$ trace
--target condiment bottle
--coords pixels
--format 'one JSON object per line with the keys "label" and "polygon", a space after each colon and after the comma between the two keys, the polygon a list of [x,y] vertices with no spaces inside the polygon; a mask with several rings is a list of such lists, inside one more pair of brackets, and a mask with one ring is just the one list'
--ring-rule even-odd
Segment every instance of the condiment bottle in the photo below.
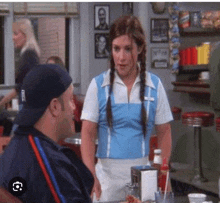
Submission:
{"label": "condiment bottle", "polygon": [[152,166],[158,170],[159,173],[162,164],[161,149],[155,149],[154,152],[154,157],[153,161]]}
{"label": "condiment bottle", "polygon": [[162,193],[163,191],[164,193],[166,184],[167,178],[167,172],[169,171],[169,167],[167,163],[167,159],[165,158],[164,157],[163,162],[160,169],[159,180],[159,187],[161,190]]}
{"label": "condiment bottle", "polygon": [[159,188],[159,183],[160,171],[162,163],[161,150],[162,149],[155,149],[154,152],[154,157],[153,161],[152,166],[157,169],[158,173],[157,174],[158,186]]}

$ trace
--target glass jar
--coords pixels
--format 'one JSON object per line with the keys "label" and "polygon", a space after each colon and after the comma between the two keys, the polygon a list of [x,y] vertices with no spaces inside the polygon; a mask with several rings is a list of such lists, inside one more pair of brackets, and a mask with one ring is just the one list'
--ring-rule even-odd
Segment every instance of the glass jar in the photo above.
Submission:
{"label": "glass jar", "polygon": [[130,184],[132,183],[127,183],[125,189],[125,201],[126,199],[129,203],[131,199],[132,201],[134,198],[139,199],[138,191],[138,187],[135,185]]}

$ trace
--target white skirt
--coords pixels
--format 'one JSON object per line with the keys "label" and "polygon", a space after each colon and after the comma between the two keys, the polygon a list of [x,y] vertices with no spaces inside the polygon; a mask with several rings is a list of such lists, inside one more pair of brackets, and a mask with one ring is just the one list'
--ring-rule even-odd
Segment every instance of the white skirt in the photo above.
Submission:
{"label": "white skirt", "polygon": [[97,201],[95,195],[94,196],[94,202],[116,201],[126,200],[125,199],[125,187],[127,183],[131,183],[131,168],[132,166],[143,165],[150,165],[150,163],[148,159],[148,157],[143,157],[145,158],[133,159],[98,159],[98,163],[96,165],[96,174],[100,182],[102,191],[101,197],[99,201]]}

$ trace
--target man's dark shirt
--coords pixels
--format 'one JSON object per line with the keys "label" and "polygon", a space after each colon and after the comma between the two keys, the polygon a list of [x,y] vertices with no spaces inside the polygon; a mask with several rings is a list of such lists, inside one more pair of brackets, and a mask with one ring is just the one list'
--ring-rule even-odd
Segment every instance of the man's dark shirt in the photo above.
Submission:
{"label": "man's dark shirt", "polygon": [[49,203],[55,202],[54,198],[49,187],[35,154],[35,152],[30,141],[30,137],[32,137],[34,141],[38,140],[40,145],[40,150],[44,152],[55,178],[60,194],[65,201],[60,202],[83,203],[91,203],[90,195],[94,182],[93,176],[87,168],[71,149],[66,147],[62,147],[32,127],[26,128],[19,126],[15,132],[15,136],[14,136],[2,155],[0,157],[0,187],[3,186],[6,190],[8,187],[9,181],[15,177],[21,177],[27,182],[27,191],[19,197],[23,202],[34,203],[44,202]]}

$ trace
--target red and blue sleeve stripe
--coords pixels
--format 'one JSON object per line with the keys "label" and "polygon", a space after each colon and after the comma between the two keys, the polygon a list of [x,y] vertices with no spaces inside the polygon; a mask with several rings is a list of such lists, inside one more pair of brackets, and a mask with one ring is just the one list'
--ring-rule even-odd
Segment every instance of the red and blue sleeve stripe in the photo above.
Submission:
{"label": "red and blue sleeve stripe", "polygon": [[30,143],[32,147],[38,162],[43,173],[49,188],[53,196],[56,203],[65,203],[66,201],[60,190],[55,177],[48,160],[43,148],[42,147],[39,138],[35,137],[34,137],[31,135],[29,135],[28,138]]}

